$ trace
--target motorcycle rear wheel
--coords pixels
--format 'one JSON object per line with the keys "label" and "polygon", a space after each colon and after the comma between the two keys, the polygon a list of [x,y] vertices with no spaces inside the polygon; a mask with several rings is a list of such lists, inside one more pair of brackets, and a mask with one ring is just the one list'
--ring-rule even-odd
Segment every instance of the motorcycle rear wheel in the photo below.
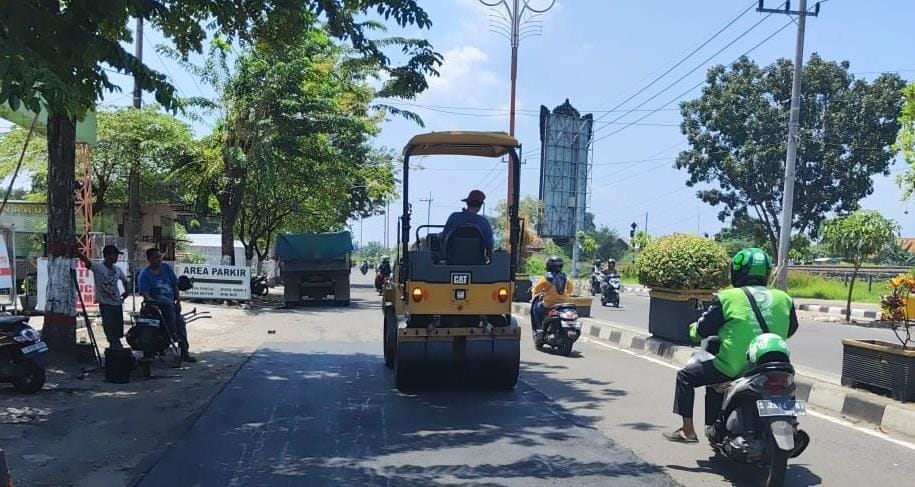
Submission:
{"label": "motorcycle rear wheel", "polygon": [[566,339],[562,341],[562,342],[559,348],[559,353],[564,356],[568,356],[572,353],[573,343],[571,340]]}
{"label": "motorcycle rear wheel", "polygon": [[768,441],[769,457],[767,479],[765,485],[767,487],[781,487],[784,483],[787,467],[787,463],[790,453],[779,448],[774,439],[771,436]]}
{"label": "motorcycle rear wheel", "polygon": [[34,394],[42,389],[46,379],[45,371],[43,367],[32,361],[29,361],[26,366],[28,372],[25,376],[18,378],[12,382],[14,389],[18,392],[26,394]]}

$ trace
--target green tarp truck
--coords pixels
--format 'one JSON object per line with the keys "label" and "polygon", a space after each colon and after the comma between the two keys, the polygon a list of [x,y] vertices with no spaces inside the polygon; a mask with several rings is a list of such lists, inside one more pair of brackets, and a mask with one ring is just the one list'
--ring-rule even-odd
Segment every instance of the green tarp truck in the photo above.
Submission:
{"label": "green tarp truck", "polygon": [[305,299],[318,301],[332,299],[336,305],[348,306],[350,301],[350,283],[352,242],[351,233],[339,232],[312,234],[278,234],[276,244],[276,255],[284,288],[284,300],[287,308],[302,304]]}

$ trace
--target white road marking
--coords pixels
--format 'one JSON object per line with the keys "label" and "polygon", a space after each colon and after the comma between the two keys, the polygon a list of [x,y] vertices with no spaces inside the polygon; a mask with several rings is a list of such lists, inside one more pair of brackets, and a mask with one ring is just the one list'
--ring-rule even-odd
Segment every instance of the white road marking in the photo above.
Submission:
{"label": "white road marking", "polygon": [[[894,444],[911,450],[915,451],[915,443],[891,437],[886,434],[876,431],[873,429],[860,426],[846,420],[838,418],[815,411],[808,405],[807,413],[812,416],[859,432]],[[587,337],[581,337],[580,340],[589,343],[620,352],[678,371],[680,367],[664,361],[599,341],[594,340]]]}

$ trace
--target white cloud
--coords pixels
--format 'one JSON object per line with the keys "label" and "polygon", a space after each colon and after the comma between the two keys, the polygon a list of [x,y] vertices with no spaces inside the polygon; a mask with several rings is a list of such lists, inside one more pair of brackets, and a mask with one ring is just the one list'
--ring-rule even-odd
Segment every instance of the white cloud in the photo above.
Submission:
{"label": "white cloud", "polygon": [[452,48],[443,53],[444,60],[440,69],[440,76],[429,78],[429,89],[422,97],[443,100],[453,98],[458,94],[463,99],[468,99],[477,93],[488,92],[490,88],[501,83],[500,78],[493,72],[485,68],[489,59],[485,52],[475,46],[465,45]]}

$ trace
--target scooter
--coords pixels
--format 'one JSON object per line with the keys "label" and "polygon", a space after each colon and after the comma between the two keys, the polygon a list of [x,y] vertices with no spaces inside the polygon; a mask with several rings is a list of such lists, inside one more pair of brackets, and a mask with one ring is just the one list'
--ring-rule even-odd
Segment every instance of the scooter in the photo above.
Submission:
{"label": "scooter", "polygon": [[[531,313],[532,335],[536,350],[542,350],[544,345],[549,346],[565,356],[570,356],[574,344],[581,335],[581,326],[576,306],[570,303],[563,303],[548,309],[542,324],[538,325]],[[536,296],[532,303],[531,309],[542,300],[542,296]]]}
{"label": "scooter", "polygon": [[[140,311],[134,318],[134,323],[126,334],[126,339],[131,348],[143,351],[145,359],[150,359],[156,356],[165,357],[169,350],[173,351],[176,357],[180,357],[178,337],[165,324],[161,308],[153,303],[144,301],[141,306]],[[186,324],[200,319],[211,318],[210,313],[205,311],[198,312],[196,307],[189,312],[181,314],[180,319],[184,320]]]}
{"label": "scooter", "polygon": [[602,275],[600,283],[601,306],[605,306],[609,303],[614,307],[620,307],[620,297],[621,281],[618,275]]}
{"label": "scooter", "polygon": [[360,267],[360,270],[363,275],[366,275],[369,269],[369,267],[367,263],[363,263]]}
{"label": "scooter", "polygon": [[267,276],[263,274],[259,274],[252,277],[250,281],[250,288],[252,296],[261,296],[259,297],[267,296],[269,292],[269,288],[267,282]]}
{"label": "scooter", "polygon": [[48,351],[48,345],[40,339],[40,333],[28,324],[29,318],[25,316],[4,315],[0,317],[0,382],[10,382],[17,392],[29,394],[35,393],[42,389],[46,378],[44,364]]}
{"label": "scooter", "polygon": [[[806,402],[794,399],[795,393],[794,370],[787,356],[780,353],[771,353],[759,357],[754,367],[741,377],[729,382],[706,387],[724,396],[716,421],[706,432],[711,447],[722,456],[736,462],[760,465],[767,467],[766,487],[781,486],[784,481],[788,459],[797,457],[805,450],[810,441],[809,435],[799,428],[798,418],[806,413]],[[702,349],[696,352],[691,360],[711,360],[721,344],[716,336],[703,340]]]}
{"label": "scooter", "polygon": [[593,296],[601,294],[602,273],[598,271],[594,271],[591,276],[590,283],[591,291],[591,295]]}

